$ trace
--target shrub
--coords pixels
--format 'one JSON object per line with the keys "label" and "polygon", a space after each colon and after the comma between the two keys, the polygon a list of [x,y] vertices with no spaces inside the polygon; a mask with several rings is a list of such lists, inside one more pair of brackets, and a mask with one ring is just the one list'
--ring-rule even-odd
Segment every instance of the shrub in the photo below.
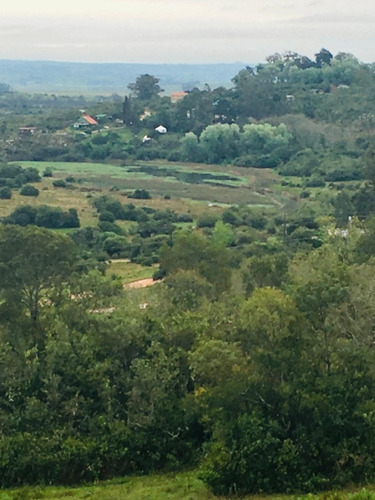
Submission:
{"label": "shrub", "polygon": [[66,181],[62,180],[63,179],[59,179],[55,181],[53,181],[53,186],[59,188],[66,188],[67,186]]}
{"label": "shrub", "polygon": [[144,189],[136,189],[133,193],[128,195],[128,198],[139,199],[151,199],[151,195],[150,195],[149,191],[148,191]]}
{"label": "shrub", "polygon": [[77,211],[75,208],[71,208],[67,211],[69,212],[64,212],[63,215],[61,226],[63,228],[76,228],[80,227],[80,221],[78,216]]}
{"label": "shrub", "polygon": [[166,271],[160,268],[154,272],[152,277],[154,281],[161,280],[167,275]]}
{"label": "shrub", "polygon": [[310,179],[306,180],[305,185],[307,187],[324,187],[325,185],[325,181],[321,178],[317,176],[312,176]]}
{"label": "shrub", "polygon": [[124,219],[124,209],[119,201],[108,196],[101,196],[94,200],[93,204],[99,213],[109,212],[117,219]]}
{"label": "shrub", "polygon": [[112,237],[108,237],[104,242],[104,249],[108,254],[111,257],[115,255],[119,256],[123,256],[128,247],[128,242],[126,238],[122,236],[114,236]]}
{"label": "shrub", "polygon": [[12,195],[12,192],[10,188],[8,187],[4,187],[0,189],[0,199],[11,199]]}
{"label": "shrub", "polygon": [[310,195],[310,191],[306,190],[302,191],[300,194],[300,198],[308,198]]}
{"label": "shrub", "polygon": [[180,223],[188,223],[193,222],[193,218],[190,214],[186,213],[180,213],[182,214],[178,214],[177,219],[176,221]]}
{"label": "shrub", "polygon": [[197,223],[197,227],[201,228],[210,227],[210,228],[214,227],[218,219],[217,215],[213,213],[204,213],[198,217]]}
{"label": "shrub", "polygon": [[46,167],[44,171],[43,172],[43,177],[52,177],[53,174],[52,171],[51,167]]}
{"label": "shrub", "polygon": [[7,217],[3,220],[4,223],[15,224],[22,226],[26,226],[33,223],[34,225],[37,211],[34,207],[27,205],[18,207]]}
{"label": "shrub", "polygon": [[106,221],[100,221],[98,225],[100,232],[110,232],[121,235],[123,234],[123,231],[121,227],[114,223],[113,223]]}
{"label": "shrub", "polygon": [[52,207],[44,205],[37,208],[36,218],[35,220],[35,224],[40,227],[51,228],[60,228],[62,225],[63,217],[63,213],[60,207]]}
{"label": "shrub", "polygon": [[39,194],[39,190],[35,187],[33,185],[27,184],[23,186],[20,191],[19,191],[22,196],[26,196],[37,197]]}
{"label": "shrub", "polygon": [[107,210],[102,211],[99,216],[99,221],[104,222],[108,222],[112,223],[115,222],[116,218],[114,214],[111,212]]}

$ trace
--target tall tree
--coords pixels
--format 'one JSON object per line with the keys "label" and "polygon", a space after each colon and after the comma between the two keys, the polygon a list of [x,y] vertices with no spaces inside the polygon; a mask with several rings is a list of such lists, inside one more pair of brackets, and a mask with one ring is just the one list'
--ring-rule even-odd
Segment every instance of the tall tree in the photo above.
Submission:
{"label": "tall tree", "polygon": [[71,273],[75,258],[75,245],[69,237],[57,234],[47,230],[31,226],[24,228],[11,225],[0,227],[0,295],[7,302],[22,304],[34,322],[38,321],[41,298],[50,299],[53,291],[61,287],[64,281]]}
{"label": "tall tree", "polygon": [[327,49],[323,48],[316,54],[315,53],[315,58],[317,67],[321,68],[325,65],[330,65],[332,60],[333,56]]}
{"label": "tall tree", "polygon": [[134,111],[132,107],[131,101],[129,97],[125,96],[123,103],[123,122],[124,124],[129,126],[133,124],[135,116],[134,115]]}
{"label": "tall tree", "polygon": [[137,98],[141,100],[149,100],[156,96],[163,91],[159,85],[159,79],[152,75],[147,74],[143,74],[137,78],[135,82],[128,85],[128,87]]}

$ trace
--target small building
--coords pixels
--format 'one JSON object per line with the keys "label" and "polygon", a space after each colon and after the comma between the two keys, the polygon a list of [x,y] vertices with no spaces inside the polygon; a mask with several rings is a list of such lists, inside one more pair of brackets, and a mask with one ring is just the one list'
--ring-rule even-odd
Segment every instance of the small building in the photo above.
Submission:
{"label": "small building", "polygon": [[171,93],[170,98],[172,103],[176,103],[184,98],[187,94],[187,92],[183,91],[177,91]]}
{"label": "small building", "polygon": [[159,125],[159,126],[155,128],[155,131],[159,133],[159,134],[163,134],[167,133],[167,128],[162,125]]}
{"label": "small building", "polygon": [[78,129],[89,126],[94,126],[98,125],[98,121],[93,118],[92,116],[88,115],[82,115],[73,125],[74,128]]}
{"label": "small building", "polygon": [[19,134],[23,136],[30,136],[34,135],[36,131],[36,127],[32,126],[28,126],[26,127],[19,127]]}
{"label": "small building", "polygon": [[90,125],[98,125],[98,121],[93,118],[92,116],[88,115],[83,115],[82,118],[84,120]]}

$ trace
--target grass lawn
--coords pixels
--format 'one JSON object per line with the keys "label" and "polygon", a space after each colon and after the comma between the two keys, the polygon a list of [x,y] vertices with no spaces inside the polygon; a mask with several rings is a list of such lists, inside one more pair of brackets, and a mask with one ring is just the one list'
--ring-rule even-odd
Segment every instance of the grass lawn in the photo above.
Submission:
{"label": "grass lawn", "polygon": [[[197,476],[196,472],[183,472],[185,473],[152,475],[141,477],[132,476],[74,488],[70,487],[27,487],[15,490],[0,490],[0,500],[47,499],[69,498],[82,499],[89,498],[95,500],[212,500],[224,500],[230,497],[216,497]],[[259,495],[241,497],[245,500],[369,500],[375,499],[374,487],[364,490],[358,489],[345,492],[327,492],[320,495],[274,495],[270,496],[264,495]]]}
{"label": "grass lawn", "polygon": [[151,278],[153,274],[158,267],[157,265],[149,266],[145,266],[127,261],[127,259],[115,259],[110,261],[110,264],[107,269],[106,272],[107,275],[115,274],[123,279],[124,282],[126,283],[147,278]]}

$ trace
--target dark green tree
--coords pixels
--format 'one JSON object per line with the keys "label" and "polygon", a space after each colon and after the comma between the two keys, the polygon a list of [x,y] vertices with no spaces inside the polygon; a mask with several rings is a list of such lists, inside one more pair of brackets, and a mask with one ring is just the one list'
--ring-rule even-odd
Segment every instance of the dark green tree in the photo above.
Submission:
{"label": "dark green tree", "polygon": [[76,253],[74,245],[71,239],[63,235],[59,235],[44,229],[33,227],[22,228],[18,226],[7,225],[0,228],[0,294],[7,301],[19,304],[24,307],[34,322],[38,321],[41,300],[50,299],[55,291],[63,286],[64,282],[73,271]]}
{"label": "dark green tree", "polygon": [[315,59],[317,67],[320,68],[324,66],[325,65],[330,65],[332,60],[333,56],[327,49],[323,48],[316,54],[315,55]]}
{"label": "dark green tree", "polygon": [[136,97],[141,100],[149,100],[157,96],[163,91],[159,85],[159,79],[154,76],[148,74],[144,74],[136,78],[135,82],[128,85],[128,87],[135,96]]}

